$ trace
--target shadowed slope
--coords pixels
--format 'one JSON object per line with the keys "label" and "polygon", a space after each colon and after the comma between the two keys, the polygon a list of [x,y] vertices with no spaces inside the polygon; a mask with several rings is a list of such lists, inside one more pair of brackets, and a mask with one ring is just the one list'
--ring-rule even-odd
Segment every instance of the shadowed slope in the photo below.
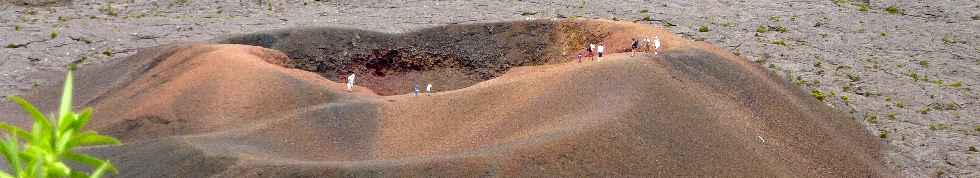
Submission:
{"label": "shadowed slope", "polygon": [[[258,47],[238,45],[180,44],[147,49],[127,59],[79,72],[79,102],[95,107],[95,122],[89,127],[122,138],[127,145],[87,150],[110,158],[122,171],[120,177],[246,177],[421,176],[472,177],[477,176],[530,177],[684,176],[873,177],[889,175],[878,158],[879,143],[852,119],[816,101],[765,69],[710,46],[667,37],[672,47],[660,55],[643,54],[635,57],[614,53],[601,62],[567,63],[512,68],[499,76],[464,88],[417,97],[409,95],[379,96],[364,87],[348,94],[341,85],[305,71],[280,67],[289,61],[279,52]],[[602,41],[615,41],[654,31],[632,31],[612,30]],[[31,98],[50,106],[56,91],[50,88]],[[591,22],[600,27],[623,24]],[[0,109],[8,114],[9,105]],[[610,42],[610,49],[620,48]]]}

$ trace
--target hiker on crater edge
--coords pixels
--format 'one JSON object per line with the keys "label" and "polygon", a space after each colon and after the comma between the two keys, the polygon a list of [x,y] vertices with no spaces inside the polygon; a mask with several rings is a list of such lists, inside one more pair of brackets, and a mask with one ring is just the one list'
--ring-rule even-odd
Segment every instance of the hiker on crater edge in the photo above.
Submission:
{"label": "hiker on crater edge", "polygon": [[655,50],[654,48],[655,55],[658,54],[659,48],[661,47],[661,43],[659,38],[660,37],[656,36],[654,38],[654,44]]}
{"label": "hiker on crater edge", "polygon": [[431,88],[432,90],[432,86],[431,82],[426,85],[426,89],[425,89],[428,96],[431,96],[432,93]]}
{"label": "hiker on crater edge", "polygon": [[633,37],[631,45],[631,49],[630,56],[635,56],[636,50],[638,50],[640,43],[639,45],[639,40]]}
{"label": "hiker on crater edge", "polygon": [[585,51],[589,52],[588,57],[590,57],[589,60],[595,60],[595,53],[594,55],[595,49],[595,44],[589,43],[589,47],[584,49],[586,50]]}
{"label": "hiker on crater edge", "polygon": [[414,86],[414,96],[419,96],[420,91],[418,83],[415,83]]}
{"label": "hiker on crater edge", "polygon": [[602,56],[603,58],[604,50],[604,45],[600,45],[602,44],[598,45],[597,50],[596,49],[598,56],[597,62],[601,62]]}
{"label": "hiker on crater edge", "polygon": [[347,85],[346,83],[347,90],[348,92],[352,92],[353,87],[355,78],[355,74],[352,73],[352,74],[347,77]]}

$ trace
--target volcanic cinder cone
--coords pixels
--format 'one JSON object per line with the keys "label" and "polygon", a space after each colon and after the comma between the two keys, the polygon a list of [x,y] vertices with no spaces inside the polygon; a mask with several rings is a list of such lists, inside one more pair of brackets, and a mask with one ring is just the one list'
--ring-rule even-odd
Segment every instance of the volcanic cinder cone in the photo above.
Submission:
{"label": "volcanic cinder cone", "polygon": [[[438,177],[651,177],[674,176],[791,177],[876,177],[892,175],[879,158],[879,142],[848,115],[835,111],[764,68],[705,43],[685,40],[657,28],[632,23],[595,20],[563,20],[460,25],[434,28],[406,34],[385,34],[345,29],[322,28],[279,31],[242,36],[223,41],[264,46],[192,43],[147,48],[132,56],[98,66],[86,66],[78,75],[77,104],[96,108],[90,128],[122,139],[126,145],[85,150],[111,159],[121,169],[121,177],[338,177],[343,176]],[[625,52],[632,38],[659,36],[665,47],[659,55],[644,52],[632,58]],[[602,62],[569,62],[589,42],[605,44],[608,54]],[[26,98],[40,102],[42,109],[53,111],[59,86],[50,86]],[[437,85],[433,96],[411,96],[409,85],[425,77]],[[348,93],[340,76],[358,72],[358,87]],[[0,106],[2,113],[22,114],[9,105]]]}

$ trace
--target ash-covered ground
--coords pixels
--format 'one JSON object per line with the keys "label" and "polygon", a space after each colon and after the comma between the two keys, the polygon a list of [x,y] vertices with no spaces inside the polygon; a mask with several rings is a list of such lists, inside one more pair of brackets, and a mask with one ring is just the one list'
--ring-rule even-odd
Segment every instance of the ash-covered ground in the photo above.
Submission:
{"label": "ash-covered ground", "polygon": [[60,75],[64,65],[74,61],[89,64],[121,59],[141,48],[181,41],[206,41],[232,35],[295,27],[326,26],[362,29],[391,33],[401,33],[445,24],[555,18],[598,18],[631,21],[667,27],[675,33],[694,39],[714,43],[770,68],[837,109],[849,112],[887,145],[885,153],[893,167],[910,177],[939,176],[980,177],[980,133],[980,97],[977,84],[980,79],[980,2],[973,0],[943,1],[873,1],[843,0],[783,1],[750,0],[670,1],[503,1],[489,0],[467,1],[402,1],[360,0],[322,1],[304,0],[265,1],[255,0],[225,1],[173,0],[57,1],[51,4],[40,3],[24,6],[21,0],[3,0],[0,9],[0,95],[23,94],[38,86],[52,85],[58,82],[40,80],[36,73]]}

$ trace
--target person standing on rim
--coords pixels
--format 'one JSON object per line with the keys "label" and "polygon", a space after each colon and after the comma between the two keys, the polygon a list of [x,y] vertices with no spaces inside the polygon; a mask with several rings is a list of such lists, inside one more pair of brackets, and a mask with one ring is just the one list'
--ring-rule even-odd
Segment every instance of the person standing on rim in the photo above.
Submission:
{"label": "person standing on rim", "polygon": [[655,51],[654,49],[655,55],[658,54],[660,46],[661,46],[661,44],[660,40],[658,36],[655,36],[654,39],[654,43]]}
{"label": "person standing on rim", "polygon": [[636,51],[639,47],[639,40],[638,40],[635,38],[632,39],[631,47],[630,56],[635,56]]}
{"label": "person standing on rim", "polygon": [[604,50],[604,45],[600,44],[599,46],[598,44],[597,51],[596,49],[598,56],[597,62],[601,62],[602,56],[603,58]]}
{"label": "person standing on rim", "polygon": [[432,93],[431,88],[432,90],[432,85],[430,81],[428,84],[427,82],[426,88],[427,89],[425,89],[428,96],[431,96]]}
{"label": "person standing on rim", "polygon": [[347,77],[347,85],[346,83],[347,90],[348,92],[352,92],[353,87],[355,78],[355,74],[353,73]]}
{"label": "person standing on rim", "polygon": [[420,91],[418,83],[416,82],[414,85],[414,96],[419,96]]}
{"label": "person standing on rim", "polygon": [[588,55],[590,58],[590,60],[595,60],[595,55],[592,53],[594,52],[596,47],[595,44],[591,43],[589,43],[589,45],[587,49],[586,49],[588,53]]}

